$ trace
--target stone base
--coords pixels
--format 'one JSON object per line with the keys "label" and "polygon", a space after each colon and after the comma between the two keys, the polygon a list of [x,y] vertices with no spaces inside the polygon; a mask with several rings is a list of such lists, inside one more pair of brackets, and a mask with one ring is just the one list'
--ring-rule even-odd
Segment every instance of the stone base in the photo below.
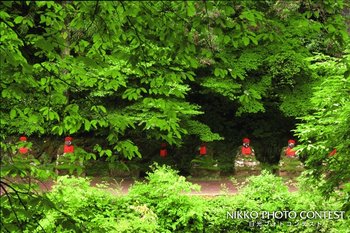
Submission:
{"label": "stone base", "polygon": [[118,170],[111,169],[109,170],[109,174],[111,177],[122,178],[139,178],[140,176],[140,171],[138,170],[128,170],[130,171]]}
{"label": "stone base", "polygon": [[203,168],[197,167],[192,167],[190,171],[191,176],[194,177],[219,177],[220,175],[220,170],[216,170]]}
{"label": "stone base", "polygon": [[241,168],[236,168],[234,174],[234,175],[239,176],[250,176],[254,175],[256,176],[261,174],[261,169],[257,168],[253,169]]}
{"label": "stone base", "polygon": [[302,171],[291,171],[279,170],[278,172],[279,176],[284,177],[296,177],[301,175]]}

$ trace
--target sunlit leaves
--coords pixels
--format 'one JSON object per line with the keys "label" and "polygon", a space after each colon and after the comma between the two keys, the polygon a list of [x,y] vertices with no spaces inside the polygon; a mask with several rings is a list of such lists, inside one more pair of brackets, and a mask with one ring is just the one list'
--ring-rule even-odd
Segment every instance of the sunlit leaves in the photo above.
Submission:
{"label": "sunlit leaves", "polygon": [[52,121],[55,120],[59,121],[60,119],[60,118],[57,112],[54,111],[48,107],[43,107],[43,108],[39,110],[42,114],[42,115],[46,117],[48,121]]}
{"label": "sunlit leaves", "polygon": [[[56,134],[95,132],[109,138],[112,147],[122,137],[132,140],[130,132],[147,132],[147,137],[166,140],[172,143],[179,142],[189,131],[183,123],[192,117],[202,113],[198,107],[186,99],[189,93],[195,92],[194,83],[199,84],[206,93],[215,93],[225,96],[239,106],[236,114],[264,111],[264,100],[273,92],[287,104],[280,109],[288,109],[289,92],[283,89],[296,86],[301,82],[297,78],[306,77],[305,67],[303,59],[312,50],[324,44],[318,33],[324,30],[336,35],[343,18],[334,16],[334,21],[324,25],[311,17],[321,18],[322,14],[303,15],[298,13],[299,3],[271,3],[238,1],[235,5],[230,2],[168,2],[74,2],[70,3],[52,2],[4,3],[0,16],[2,20],[0,25],[2,48],[1,52],[2,72],[2,98],[6,101],[4,107],[5,119],[1,122],[6,134],[27,131],[29,127],[21,128],[27,120],[40,130],[32,128],[28,132]],[[21,115],[30,105],[31,111]],[[334,7],[334,13],[340,7]]]}
{"label": "sunlit leaves", "polygon": [[138,152],[138,147],[133,144],[130,140],[125,140],[117,143],[117,145],[113,148],[122,154],[127,158],[130,159],[136,156],[139,157],[141,157],[141,155],[139,151]]}
{"label": "sunlit leaves", "polygon": [[184,124],[186,124],[186,128],[188,129],[188,134],[193,135],[199,135],[199,139],[204,142],[210,142],[218,140],[222,140],[225,139],[218,134],[212,132],[210,128],[206,125],[197,121],[191,120],[188,121],[185,121]]}
{"label": "sunlit leaves", "polygon": [[136,100],[142,97],[141,94],[141,92],[145,92],[147,91],[143,88],[137,89],[136,88],[134,89],[130,88],[128,89],[123,93],[122,97],[125,99],[132,100]]}
{"label": "sunlit leaves", "polygon": [[254,89],[250,89],[243,92],[245,93],[239,97],[239,101],[241,102],[241,105],[238,110],[237,113],[239,115],[245,112],[256,113],[262,111],[264,111],[264,107],[262,103],[259,100],[261,99],[261,95]]}
{"label": "sunlit leaves", "polygon": [[190,17],[195,15],[196,11],[196,9],[194,5],[194,2],[187,2],[187,15]]}
{"label": "sunlit leaves", "polygon": [[[349,94],[350,90],[349,69],[348,63],[350,55],[346,54],[342,59],[334,58],[321,55],[313,57],[314,64],[310,67],[319,73],[320,84],[315,88],[310,101],[309,115],[301,117],[302,123],[299,124],[296,130],[297,134],[301,137],[303,144],[301,147],[302,152],[308,155],[307,165],[309,163],[310,168],[318,170],[323,162],[324,168],[338,174],[336,177],[327,177],[329,182],[323,187],[325,192],[331,191],[327,188],[336,186],[343,181],[348,181],[350,172],[349,162],[349,151],[350,141],[349,134],[350,124],[349,120],[350,110],[350,101]],[[335,149],[338,151],[331,157],[330,152]],[[320,173],[315,173],[316,178],[320,176]]]}

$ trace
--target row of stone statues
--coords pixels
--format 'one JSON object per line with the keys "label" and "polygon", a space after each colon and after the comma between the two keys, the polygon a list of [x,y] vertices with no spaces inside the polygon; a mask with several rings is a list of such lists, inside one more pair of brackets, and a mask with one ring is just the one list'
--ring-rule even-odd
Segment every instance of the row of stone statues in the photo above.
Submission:
{"label": "row of stone statues", "polygon": [[[72,145],[73,138],[69,136],[66,136],[64,140],[64,144],[60,146],[59,146],[55,160],[56,169],[56,173],[59,173],[59,169],[61,168],[66,169],[64,168],[69,167],[72,165],[82,166],[84,165],[80,162],[77,163],[75,162],[72,163],[69,155],[75,154],[74,153],[75,149],[73,143]],[[15,153],[16,154],[20,156],[20,158],[25,159],[33,159],[34,157],[31,152],[33,151],[30,149],[31,143],[28,142],[26,136],[22,136],[19,138],[18,149]],[[32,165],[35,165],[37,163],[31,162]]]}
{"label": "row of stone statues", "polygon": [[[243,170],[250,171],[252,172],[261,170],[260,162],[256,159],[255,154],[254,148],[250,144],[250,138],[243,138],[241,146],[237,150],[235,159],[234,163],[236,171]],[[295,140],[290,139],[287,146],[283,148],[281,154],[280,167],[288,167],[292,163],[296,164],[295,166],[301,167],[302,165],[297,158],[297,151],[294,149],[295,145]],[[69,164],[69,154],[74,154],[74,145],[72,144],[73,138],[69,136],[65,138],[63,146],[60,146],[57,152],[56,163],[56,167],[62,166],[65,164]],[[29,156],[31,156],[29,145],[25,136],[21,136],[19,139],[20,141],[18,150],[18,154]],[[205,143],[202,143],[198,148],[199,153],[200,157],[204,157],[207,153],[207,148]],[[167,147],[166,143],[162,143],[159,153],[161,157],[167,157],[168,155]]]}
{"label": "row of stone statues", "polygon": [[[63,155],[71,153],[72,155],[74,152],[74,145],[72,144],[73,138],[69,136],[68,136],[66,137],[65,137],[63,146],[60,146],[57,151],[57,159],[58,159]],[[31,153],[30,144],[32,144],[28,142],[26,136],[22,136],[19,138],[18,151],[14,154],[29,155],[29,157]]]}
{"label": "row of stone statues", "polygon": [[[248,174],[259,174],[261,167],[260,162],[256,159],[255,154],[254,148],[250,144],[250,138],[243,138],[242,142],[242,146],[239,147],[236,154],[235,163],[235,169],[236,173],[239,172],[244,171]],[[290,139],[287,146],[282,148],[280,159],[278,167],[280,173],[286,171],[294,173],[297,173],[303,170],[303,164],[299,161],[297,152],[295,149],[296,142],[292,139]]]}

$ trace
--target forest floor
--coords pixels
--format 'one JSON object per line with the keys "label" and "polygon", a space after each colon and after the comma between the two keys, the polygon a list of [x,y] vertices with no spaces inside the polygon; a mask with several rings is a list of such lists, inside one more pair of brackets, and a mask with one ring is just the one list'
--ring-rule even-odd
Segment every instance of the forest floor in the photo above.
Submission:
{"label": "forest floor", "polygon": [[[189,195],[212,196],[216,196],[225,194],[228,195],[233,195],[239,192],[240,188],[244,187],[247,183],[247,179],[249,176],[238,176],[233,177],[219,177],[215,178],[211,177],[198,178],[188,177],[187,181],[200,186],[200,191],[192,191]],[[91,177],[91,186],[98,186],[98,184],[104,184],[108,187],[107,190],[116,195],[123,195],[127,194],[130,187],[137,181],[144,181],[141,179],[137,180],[130,178],[121,179],[123,178],[101,177]],[[290,176],[282,177],[284,182],[288,187],[290,192],[294,192],[298,190],[296,184],[296,177]],[[38,182],[39,186],[42,191],[50,191],[55,182],[53,180],[49,180],[44,182]]]}

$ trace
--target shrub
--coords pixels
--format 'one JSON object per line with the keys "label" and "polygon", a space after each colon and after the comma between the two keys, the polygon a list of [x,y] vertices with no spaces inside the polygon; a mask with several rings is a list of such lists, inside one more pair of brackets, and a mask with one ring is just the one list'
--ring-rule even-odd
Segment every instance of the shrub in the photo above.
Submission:
{"label": "shrub", "polygon": [[[339,195],[346,196],[342,193],[339,194],[335,193],[333,197],[327,200],[317,188],[317,185],[310,187],[310,182],[303,178],[300,179],[300,191],[292,193],[288,191],[288,187],[282,183],[282,179],[263,170],[262,175],[249,178],[247,186],[241,189],[238,195],[232,196],[223,196],[208,200],[207,209],[204,215],[206,232],[306,232],[347,232],[347,227],[350,223],[348,218],[336,220],[328,219],[319,220],[310,218],[305,220],[297,217],[267,218],[267,213],[290,211],[294,211],[299,214],[302,211],[338,211],[342,209],[342,203]],[[237,211],[246,211],[249,213],[254,212],[258,213],[258,217],[249,219],[237,218]],[[262,225],[258,226],[259,222]]]}
{"label": "shrub", "polygon": [[273,212],[273,211],[286,210],[290,209],[290,202],[291,198],[288,191],[288,187],[283,184],[282,179],[273,175],[266,171],[262,171],[262,175],[258,176],[253,176],[248,179],[248,184],[240,190],[240,193],[234,196],[224,196],[209,200],[209,207],[205,213],[207,226],[205,227],[211,232],[233,232],[237,231],[242,232],[260,232],[260,228],[252,227],[250,226],[250,222],[255,221],[261,221],[261,219],[237,219],[239,218],[232,219],[230,215],[235,212],[244,211],[261,213],[262,211]]}
{"label": "shrub", "polygon": [[189,192],[192,190],[199,190],[199,186],[191,184],[192,183],[186,181],[185,177],[178,175],[178,172],[165,165],[159,167],[157,164],[152,166],[152,172],[149,172],[145,182],[135,184],[131,189],[129,193],[129,198],[136,200],[142,205],[144,204],[157,214],[160,227],[160,232],[198,232],[203,231],[203,214],[205,207],[205,203],[202,198],[185,195],[185,192]]}
{"label": "shrub", "polygon": [[[192,190],[198,190],[198,186],[190,183],[176,171],[165,165],[161,166],[153,165],[152,170],[144,182],[138,182],[132,186],[128,195],[113,195],[105,184],[95,188],[90,186],[90,180],[86,178],[76,178],[67,176],[59,177],[51,192],[42,196],[25,194],[13,191],[1,196],[1,225],[9,232],[114,232],[118,233],[137,232],[204,232],[212,233],[221,232],[321,232],[347,232],[350,221],[346,213],[344,219],[337,220],[327,219],[319,220],[284,217],[280,218],[264,218],[261,213],[268,213],[288,211],[331,211],[348,210],[349,186],[344,184],[344,190],[335,192],[326,200],[318,188],[324,184],[307,178],[307,172],[299,178],[299,191],[290,193],[280,177],[275,176],[266,171],[262,171],[262,175],[250,177],[246,186],[240,188],[239,193],[233,196],[225,195],[208,199],[186,194]],[[241,211],[258,213],[257,218],[238,218],[232,215]]]}

